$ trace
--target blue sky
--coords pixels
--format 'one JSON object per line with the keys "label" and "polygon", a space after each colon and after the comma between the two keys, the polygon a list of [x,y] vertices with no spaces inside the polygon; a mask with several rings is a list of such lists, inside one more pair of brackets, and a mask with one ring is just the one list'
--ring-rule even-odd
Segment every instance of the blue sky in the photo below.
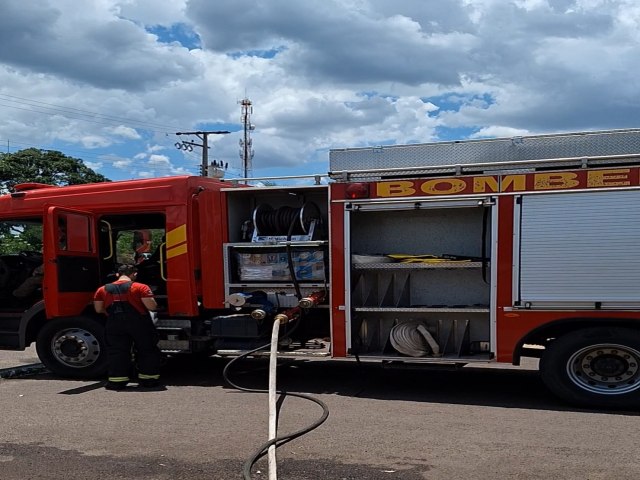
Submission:
{"label": "blue sky", "polygon": [[238,143],[242,136],[240,100],[247,97],[253,102],[253,156],[251,175],[255,177],[323,173],[328,170],[328,150],[339,148],[635,127],[640,126],[640,87],[635,68],[640,62],[640,7],[635,0],[312,0],[297,3],[289,0],[86,0],[81,7],[73,0],[4,1],[0,25],[0,147],[4,153],[31,147],[57,150],[85,161],[90,167],[114,180],[180,174],[198,174],[202,151],[183,152],[175,148],[178,131],[229,130],[229,135],[210,136],[209,158],[228,163],[227,178],[237,178],[243,173]]}

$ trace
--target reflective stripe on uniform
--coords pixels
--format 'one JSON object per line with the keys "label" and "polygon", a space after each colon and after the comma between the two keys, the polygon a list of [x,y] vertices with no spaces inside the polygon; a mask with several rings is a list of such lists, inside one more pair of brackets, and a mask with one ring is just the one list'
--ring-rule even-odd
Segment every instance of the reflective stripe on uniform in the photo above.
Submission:
{"label": "reflective stripe on uniform", "polygon": [[150,375],[140,373],[139,375],[138,373],[138,378],[142,380],[153,379],[158,379],[160,378],[160,374]]}
{"label": "reflective stripe on uniform", "polygon": [[129,377],[108,377],[108,381],[111,382],[118,383],[123,382],[127,382],[130,380]]}

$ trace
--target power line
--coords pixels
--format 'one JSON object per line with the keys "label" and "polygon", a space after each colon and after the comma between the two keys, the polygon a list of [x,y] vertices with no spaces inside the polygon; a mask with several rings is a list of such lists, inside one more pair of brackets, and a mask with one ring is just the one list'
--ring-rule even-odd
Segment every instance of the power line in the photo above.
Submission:
{"label": "power line", "polygon": [[21,110],[52,115],[61,114],[78,117],[89,117],[89,121],[85,118],[75,118],[96,123],[116,125],[125,124],[147,130],[154,131],[160,133],[169,133],[176,130],[176,127],[157,123],[104,114],[97,112],[68,107],[6,94],[0,94],[0,100],[2,101],[30,107],[29,109],[19,107],[14,105],[2,104],[4,106]]}
{"label": "power line", "polygon": [[[110,154],[101,154],[97,155],[86,150],[67,148],[54,148],[35,145],[32,143],[27,143],[12,141],[13,145],[20,145],[26,148],[36,148],[42,150],[63,150],[68,154],[74,154],[80,157],[84,160],[88,160],[92,159],[98,162],[103,162],[108,161]],[[172,160],[172,166],[168,167],[162,167],[155,165],[152,167],[154,171],[159,171],[163,170],[171,172],[171,169],[182,168],[189,171],[193,170],[196,175],[200,174],[203,169],[200,166],[200,172],[198,172],[196,167],[190,165],[184,166],[182,165],[176,166]],[[185,155],[190,158],[195,160],[196,156],[185,150]],[[109,123],[85,119],[80,120],[94,123],[107,124]],[[208,163],[207,154],[203,153],[203,162],[207,162],[207,168],[204,169],[206,172],[208,169]],[[10,108],[16,108],[22,110],[27,110],[22,108],[9,105]],[[165,149],[170,150],[171,148],[165,142]],[[36,112],[45,114],[54,115],[50,112]],[[158,133],[164,133],[166,138],[167,132],[155,132]],[[159,138],[158,143],[164,143]],[[196,146],[203,146],[198,144],[192,144]],[[220,132],[209,132],[212,133],[222,133]],[[225,133],[231,133],[226,130]],[[13,149],[16,151],[20,149]],[[209,151],[207,149],[203,151]],[[148,154],[150,152],[144,152]]]}
{"label": "power line", "polygon": [[[61,151],[61,148],[57,148],[40,145],[36,145],[32,143],[27,143],[19,141],[8,139],[0,139],[0,143],[3,145],[5,144],[10,145],[10,149],[16,152],[20,150],[29,148],[33,148],[41,150]],[[87,150],[68,148],[64,148],[65,152],[71,152],[71,154],[79,154],[83,157],[87,157],[96,159],[100,159],[103,155],[97,155],[91,151]],[[18,148],[14,146],[20,146]],[[70,153],[64,153],[68,155]]]}
{"label": "power line", "polygon": [[[28,148],[33,148],[44,151],[48,150],[55,151],[60,151],[67,155],[75,153],[82,161],[89,161],[98,162],[109,165],[116,170],[123,170],[112,165],[119,160],[129,161],[138,170],[147,168],[159,174],[164,174],[169,175],[178,173],[179,170],[184,170],[187,174],[200,175],[200,167],[196,162],[200,163],[200,158],[191,152],[183,151],[183,155],[194,161],[194,165],[184,162],[179,162],[174,159],[169,158],[169,165],[154,164],[149,166],[149,158],[137,160],[133,158],[124,157],[114,154],[96,154],[92,152],[80,149],[58,148],[52,148],[46,146],[0,138],[0,144],[8,144],[10,152],[16,152]],[[242,178],[242,173],[234,173],[227,171],[225,175],[235,178]],[[174,146],[167,143],[164,148],[169,152]],[[239,167],[230,166],[231,169],[240,171]],[[148,155],[152,155],[148,152],[144,153]]]}
{"label": "power line", "polygon": [[[174,127],[158,123],[132,120],[127,118],[108,115],[72,107],[68,107],[12,95],[0,93],[0,106],[28,112],[53,116],[60,115],[69,119],[102,125],[117,126],[123,125],[159,134],[164,134],[165,140],[157,139],[158,144],[163,145],[169,151],[167,139],[169,132],[164,129],[178,130]],[[120,159],[129,161],[138,168],[143,168],[147,167],[155,172],[167,172],[172,173],[176,171],[197,172],[197,166],[184,162],[180,162],[175,158],[167,157],[168,165],[156,164],[148,164],[148,160],[136,161],[136,159],[106,153],[97,155],[92,151],[60,147],[52,148],[19,141],[11,141],[7,139],[7,154],[12,150],[17,151],[22,148],[10,148],[16,144],[24,148],[36,148],[40,150],[48,150],[63,151],[67,154],[76,155],[86,161],[99,162],[105,164],[112,164]],[[205,147],[207,134],[231,133],[227,131],[220,132],[183,132],[187,134],[195,134],[204,141],[202,145],[194,144],[192,145]],[[208,148],[203,148],[202,158],[204,167],[200,167],[205,173],[208,168]],[[186,154],[180,158],[196,160],[195,156],[189,152],[184,152]],[[152,155],[152,153],[145,151],[145,155]]]}
{"label": "power line", "polygon": [[[70,149],[65,148],[63,153],[66,155],[72,155],[76,152],[80,152],[80,155],[78,155],[83,162],[99,162],[108,164],[112,164],[120,160],[132,161],[132,163],[136,162],[134,159],[111,154],[102,154],[86,153],[86,151]],[[42,151],[58,151],[62,152],[63,149],[57,148],[53,148],[40,145],[35,145],[31,143],[26,143],[9,140],[0,139],[0,143],[4,145],[6,143],[9,151],[7,153],[13,152],[14,153],[24,149],[33,148]],[[166,170],[171,167],[156,166],[156,170]]]}
{"label": "power line", "polygon": [[[62,115],[69,119],[82,121],[97,124],[113,126],[118,126],[123,125],[131,127],[131,128],[149,131],[156,133],[163,133],[165,134],[170,132],[164,131],[154,130],[146,127],[140,126],[130,123],[123,122],[103,121],[84,118],[78,118],[71,115],[67,114]],[[63,114],[60,112],[55,112],[43,111],[32,108],[24,108],[18,107],[14,105],[8,105],[0,102],[0,106],[25,111],[53,116]]]}
{"label": "power line", "polygon": [[[23,149],[34,148],[39,150],[56,151],[62,152],[66,155],[77,155],[82,160],[89,159],[93,159],[100,162],[106,158],[112,157],[125,158],[116,154],[104,153],[100,154],[90,150],[62,147],[57,147],[42,145],[38,145],[30,142],[26,143],[25,141],[17,141],[9,139],[0,139],[0,145],[10,144],[10,149],[16,152]],[[166,146],[165,149],[170,150],[170,147]],[[16,144],[19,148],[15,148]]]}

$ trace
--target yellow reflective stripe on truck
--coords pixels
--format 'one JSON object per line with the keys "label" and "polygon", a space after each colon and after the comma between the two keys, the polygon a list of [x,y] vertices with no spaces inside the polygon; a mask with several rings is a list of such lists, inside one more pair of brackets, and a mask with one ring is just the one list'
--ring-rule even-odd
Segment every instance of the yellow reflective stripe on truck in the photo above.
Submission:
{"label": "yellow reflective stripe on truck", "polygon": [[187,236],[186,223],[172,230],[167,232],[166,239],[166,255],[167,259],[172,258],[187,253]]}

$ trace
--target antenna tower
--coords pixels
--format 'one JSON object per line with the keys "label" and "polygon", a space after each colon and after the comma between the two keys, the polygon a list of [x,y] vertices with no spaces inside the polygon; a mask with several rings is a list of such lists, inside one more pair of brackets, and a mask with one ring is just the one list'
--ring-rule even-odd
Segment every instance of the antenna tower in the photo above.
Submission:
{"label": "antenna tower", "polygon": [[243,124],[243,138],[239,140],[240,150],[239,154],[242,161],[244,174],[244,178],[249,178],[252,168],[252,159],[254,155],[254,151],[252,147],[251,131],[255,130],[255,125],[251,124],[251,115],[253,112],[252,103],[247,97],[238,102],[241,106],[241,120]]}

